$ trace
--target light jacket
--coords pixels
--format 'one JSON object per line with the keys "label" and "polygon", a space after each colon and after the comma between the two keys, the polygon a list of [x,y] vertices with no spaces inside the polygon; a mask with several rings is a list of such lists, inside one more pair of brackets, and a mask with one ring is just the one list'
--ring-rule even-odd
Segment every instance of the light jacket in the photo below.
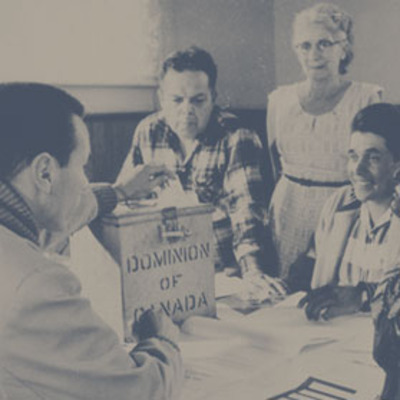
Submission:
{"label": "light jacket", "polygon": [[80,284],[76,276],[63,265],[45,256],[38,244],[38,234],[29,208],[12,188],[0,182],[0,397],[9,400],[88,400],[177,399],[182,384],[183,372],[181,357],[175,346],[164,340],[154,338],[141,342],[129,354],[119,343],[117,335],[92,309],[88,300],[82,297]]}
{"label": "light jacket", "polygon": [[[321,214],[318,226],[315,233],[315,247],[311,250],[309,255],[315,257],[315,263],[311,286],[314,289],[325,285],[338,283],[339,270],[352,228],[360,216],[360,211],[361,203],[355,196],[351,186],[347,186],[340,189],[331,196],[325,204]],[[387,240],[393,242],[393,246],[389,243],[389,248],[398,248],[398,243],[400,235],[400,220],[399,215],[396,210],[393,214]],[[392,260],[387,259],[387,268],[390,269],[400,260],[396,259]],[[398,252],[393,252],[395,258]]]}

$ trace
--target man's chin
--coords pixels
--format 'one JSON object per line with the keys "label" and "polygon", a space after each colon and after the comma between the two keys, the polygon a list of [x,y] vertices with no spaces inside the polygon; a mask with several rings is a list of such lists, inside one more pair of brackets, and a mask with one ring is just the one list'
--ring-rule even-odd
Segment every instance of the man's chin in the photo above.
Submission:
{"label": "man's chin", "polygon": [[359,201],[363,202],[367,201],[370,197],[371,196],[371,192],[368,190],[362,189],[355,187],[354,188],[354,192],[356,197]]}
{"label": "man's chin", "polygon": [[187,126],[183,127],[179,126],[175,129],[174,130],[180,138],[185,139],[193,139],[197,137],[199,133],[197,126]]}

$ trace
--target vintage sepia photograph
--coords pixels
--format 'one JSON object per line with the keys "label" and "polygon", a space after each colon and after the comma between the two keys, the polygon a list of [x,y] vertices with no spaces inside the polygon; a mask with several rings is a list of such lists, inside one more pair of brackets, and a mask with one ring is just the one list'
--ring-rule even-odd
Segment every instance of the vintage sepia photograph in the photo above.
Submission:
{"label": "vintage sepia photograph", "polygon": [[0,380],[0,400],[400,400],[400,78],[400,0],[0,0]]}

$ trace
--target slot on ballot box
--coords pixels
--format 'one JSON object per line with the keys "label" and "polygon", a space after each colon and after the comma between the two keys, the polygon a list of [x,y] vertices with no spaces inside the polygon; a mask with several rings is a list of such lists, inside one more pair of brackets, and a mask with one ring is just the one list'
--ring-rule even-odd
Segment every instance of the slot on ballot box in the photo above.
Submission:
{"label": "slot on ballot box", "polygon": [[132,324],[140,318],[143,312],[149,308],[161,309],[176,322],[181,322],[189,315],[216,316],[214,274],[214,247],[212,225],[212,217],[213,207],[209,205],[202,205],[179,207],[142,207],[130,208],[125,205],[119,205],[113,213],[102,218],[102,242],[121,267],[122,303],[125,341],[132,342]]}

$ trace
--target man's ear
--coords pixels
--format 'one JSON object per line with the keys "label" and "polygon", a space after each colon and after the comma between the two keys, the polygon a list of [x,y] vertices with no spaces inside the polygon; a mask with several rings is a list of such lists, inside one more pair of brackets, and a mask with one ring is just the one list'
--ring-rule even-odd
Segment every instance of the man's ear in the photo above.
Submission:
{"label": "man's ear", "polygon": [[212,101],[215,102],[217,97],[217,92],[215,88],[213,89],[211,89],[211,91]]}
{"label": "man's ear", "polygon": [[49,194],[51,193],[54,182],[55,177],[58,170],[58,163],[53,156],[48,153],[41,153],[33,159],[31,164],[32,178],[35,185],[37,189],[44,193]]}
{"label": "man's ear", "polygon": [[160,109],[164,108],[163,107],[163,92],[161,87],[160,86],[157,90],[157,98],[159,105]]}
{"label": "man's ear", "polygon": [[399,184],[400,182],[400,159],[399,161],[395,161],[393,168],[393,170],[392,177],[396,184]]}

